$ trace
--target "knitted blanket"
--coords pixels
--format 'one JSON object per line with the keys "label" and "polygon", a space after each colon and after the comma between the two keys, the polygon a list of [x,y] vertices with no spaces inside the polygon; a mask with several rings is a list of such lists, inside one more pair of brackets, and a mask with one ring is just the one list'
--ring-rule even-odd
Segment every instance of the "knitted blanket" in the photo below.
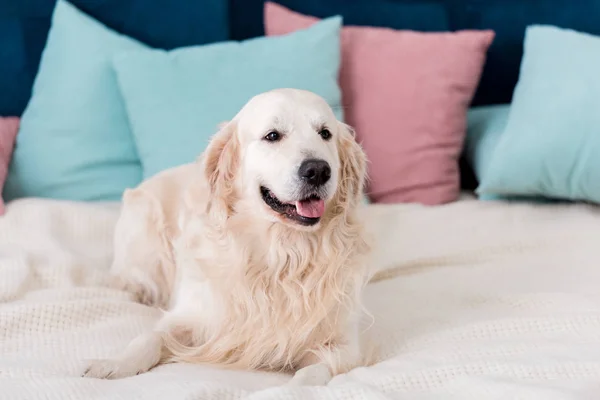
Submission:
{"label": "knitted blanket", "polygon": [[378,270],[366,292],[366,303],[375,320],[363,336],[378,347],[380,359],[374,366],[358,368],[322,387],[282,387],[290,377],[282,374],[221,370],[212,366],[177,364],[161,366],[148,373],[122,380],[101,380],[80,378],[85,359],[109,357],[119,352],[134,336],[151,327],[159,312],[131,301],[128,294],[99,286],[111,263],[112,233],[119,209],[118,204],[89,204],[32,199],[9,203],[6,215],[0,219],[0,399],[145,399],[303,399],[575,399],[600,398],[600,210],[591,206],[482,203],[468,199],[447,206],[431,207],[412,205],[369,205],[365,210],[367,224],[378,240],[372,266]]}

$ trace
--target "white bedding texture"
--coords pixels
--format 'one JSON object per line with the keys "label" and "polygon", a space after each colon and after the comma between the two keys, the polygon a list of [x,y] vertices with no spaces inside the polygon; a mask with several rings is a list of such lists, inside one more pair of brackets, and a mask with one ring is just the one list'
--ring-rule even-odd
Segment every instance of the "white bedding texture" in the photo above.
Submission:
{"label": "white bedding texture", "polygon": [[112,356],[155,321],[161,312],[133,302],[126,293],[103,288],[101,284],[111,263],[113,230],[119,211],[118,204],[95,204],[32,199],[12,201],[0,223],[0,399],[171,399],[356,399],[596,399],[600,390],[600,208],[584,205],[541,205],[474,201],[469,196],[456,203],[433,207],[413,205],[366,205],[364,217],[377,242],[372,267],[378,270],[366,291],[366,303],[375,320],[364,333],[365,344],[377,346],[381,360],[374,365],[353,370],[322,387],[282,387],[290,377],[282,374],[220,370],[209,366],[178,364],[160,366],[150,372],[122,380],[101,380],[80,378],[85,359]]}

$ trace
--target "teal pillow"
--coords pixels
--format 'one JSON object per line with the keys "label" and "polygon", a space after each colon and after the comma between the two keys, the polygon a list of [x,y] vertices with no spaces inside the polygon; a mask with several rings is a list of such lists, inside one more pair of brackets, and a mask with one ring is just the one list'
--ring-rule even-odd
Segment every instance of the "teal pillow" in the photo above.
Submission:
{"label": "teal pillow", "polygon": [[600,202],[600,88],[600,38],[570,30],[547,26],[533,26],[526,29],[525,48],[519,81],[514,94],[506,128],[498,143],[477,191],[482,194],[527,196],[582,201]]}
{"label": "teal pillow", "polygon": [[120,88],[123,95],[145,178],[171,167],[193,161],[206,148],[209,139],[215,132],[219,123],[232,119],[252,96],[276,88],[286,87],[310,90],[323,97],[336,111],[338,118],[342,119],[341,94],[337,81],[340,58],[340,41],[341,18],[336,16],[324,20],[306,29],[279,37],[263,37],[240,42],[229,42],[184,48],[168,51],[149,49],[121,53],[113,58]]}
{"label": "teal pillow", "polygon": [[111,31],[64,0],[58,0],[53,14],[52,24],[33,89],[32,97],[22,117],[20,128],[3,195],[8,200],[20,197],[42,197],[86,201],[102,201],[119,200],[124,189],[138,184],[143,176],[128,123],[127,116],[111,64],[113,54],[117,52],[145,48],[141,43]]}
{"label": "teal pillow", "polygon": [[483,106],[471,108],[468,112],[467,117],[468,126],[464,151],[466,158],[473,170],[478,181],[482,180],[489,163],[500,138],[505,129],[508,119],[510,105],[506,104]]}
{"label": "teal pillow", "polygon": [[[483,180],[495,150],[502,135],[506,127],[510,110],[510,105],[506,104],[481,106],[470,109],[467,116],[468,120],[468,126],[465,147],[465,155],[467,160],[474,170],[476,177],[479,181]],[[522,195],[507,195],[485,194],[478,194],[479,200],[490,201],[521,202],[540,203],[545,204],[558,202],[558,199],[550,199],[538,196]]]}
{"label": "teal pillow", "polygon": [[[467,116],[468,126],[464,152],[467,160],[473,170],[478,181],[481,182],[501,135],[506,127],[510,105],[504,104],[499,105],[483,106],[471,108]],[[479,200],[508,200],[499,196],[491,194],[478,194]]]}

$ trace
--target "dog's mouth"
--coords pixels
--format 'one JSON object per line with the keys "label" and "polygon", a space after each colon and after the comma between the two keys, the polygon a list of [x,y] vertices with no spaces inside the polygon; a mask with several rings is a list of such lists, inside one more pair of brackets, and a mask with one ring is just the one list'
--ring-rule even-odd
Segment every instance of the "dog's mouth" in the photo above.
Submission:
{"label": "dog's mouth", "polygon": [[309,226],[316,225],[320,220],[325,210],[325,202],[318,194],[312,194],[301,200],[296,201],[293,203],[285,203],[279,200],[268,188],[261,186],[260,190],[263,201],[274,211],[281,215],[302,225]]}

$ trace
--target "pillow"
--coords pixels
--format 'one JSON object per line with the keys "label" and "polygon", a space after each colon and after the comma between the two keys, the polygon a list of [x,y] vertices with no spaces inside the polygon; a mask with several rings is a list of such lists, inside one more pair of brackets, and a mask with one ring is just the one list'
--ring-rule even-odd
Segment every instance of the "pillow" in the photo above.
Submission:
{"label": "pillow", "polygon": [[149,177],[165,169],[192,161],[205,149],[218,124],[224,121],[232,119],[252,96],[275,88],[290,87],[309,90],[320,95],[330,104],[341,120],[340,92],[337,82],[340,55],[339,34],[341,23],[341,17],[332,17],[310,28],[287,36],[275,38],[259,38],[241,42],[229,42],[196,47],[184,48],[168,52],[150,49],[121,53],[114,58],[114,64],[121,90],[124,98],[145,178]]}
{"label": "pillow", "polygon": [[[467,116],[468,124],[467,134],[465,146],[463,150],[470,167],[474,172],[476,180],[480,182],[485,174],[485,170],[487,167],[500,137],[506,126],[510,105],[493,105],[485,106],[475,107],[469,111]],[[510,199],[490,194],[481,194],[477,196],[481,200],[508,200]]]}
{"label": "pillow", "polygon": [[[168,49],[176,47],[209,43],[228,39],[229,32],[228,15],[229,2],[221,0],[205,0],[199,1],[179,0],[159,1],[137,0],[70,0],[71,3],[94,18],[121,33],[135,38],[151,46]],[[0,1],[0,94],[0,115],[21,115],[30,97],[32,86],[46,41],[56,0],[27,1],[23,0]]]}
{"label": "pillow", "polygon": [[509,103],[508,104],[496,105],[475,107],[469,110],[467,115],[468,127],[464,151],[467,159],[473,170],[478,181],[482,180],[487,167],[499,140],[506,127],[510,107]]}
{"label": "pillow", "polygon": [[526,31],[525,49],[519,82],[516,88],[505,131],[500,139],[477,191],[481,194],[532,196],[560,199],[600,202],[600,112],[600,75],[600,38],[591,35],[549,26],[532,26]]}
{"label": "pillow", "polygon": [[126,113],[111,63],[112,54],[120,51],[146,48],[141,43],[111,31],[64,0],[59,0],[56,5],[46,47],[43,53],[39,71],[34,84],[32,97],[21,119],[21,125],[4,192],[5,200],[21,197],[40,197],[84,201],[100,200],[104,201],[119,200],[124,189],[135,186],[141,182],[141,169],[129,127]]}
{"label": "pillow", "polygon": [[[5,181],[9,164],[13,150],[15,139],[17,135],[19,123],[19,119],[15,117],[0,117],[0,189],[1,189]],[[0,215],[4,215],[4,203],[2,197],[0,197]]]}
{"label": "pillow", "polygon": [[[344,27],[342,31],[342,60],[340,79],[347,122],[355,128],[370,161],[368,193],[372,201],[380,203],[415,202],[432,205],[458,200],[460,189],[460,181],[458,163],[466,132],[466,112],[476,88],[485,59],[486,52],[494,37],[492,31],[467,31],[452,33],[425,33],[366,27]],[[273,3],[265,3],[265,30],[268,35],[280,35],[313,25],[318,19],[299,14]]]}

